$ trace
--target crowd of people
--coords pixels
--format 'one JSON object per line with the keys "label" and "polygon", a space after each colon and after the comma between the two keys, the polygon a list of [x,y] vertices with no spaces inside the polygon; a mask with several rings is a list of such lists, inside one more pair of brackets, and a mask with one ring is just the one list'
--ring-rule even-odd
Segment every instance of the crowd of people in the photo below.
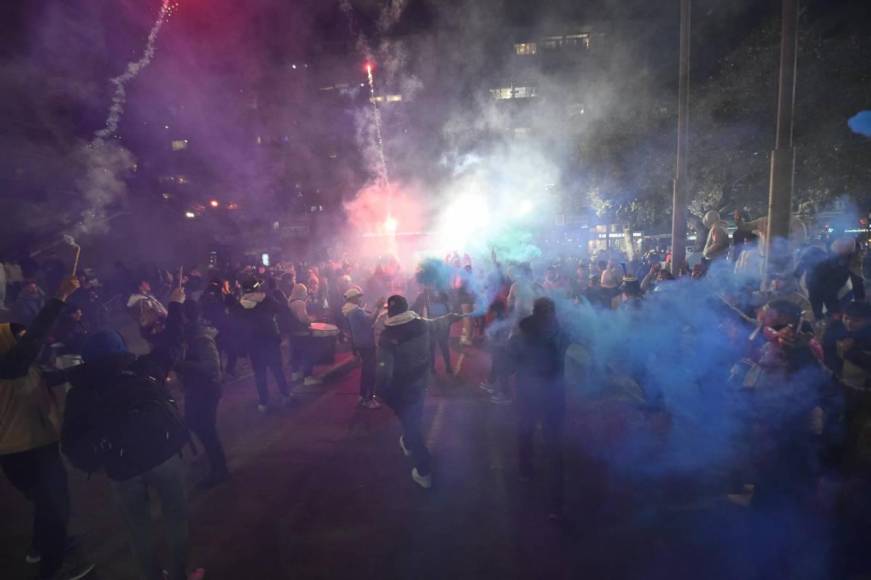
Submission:
{"label": "crowd of people", "polygon": [[[334,342],[345,343],[361,363],[359,408],[373,411],[387,405],[401,424],[400,450],[411,460],[411,480],[425,490],[433,486],[433,466],[423,433],[424,400],[433,376],[459,376],[468,348],[489,352],[490,374],[480,387],[493,404],[517,407],[517,466],[521,479],[530,480],[543,464],[552,519],[561,520],[564,507],[564,445],[568,389],[580,382],[633,384],[644,407],[663,414],[672,411],[668,388],[701,388],[753,396],[722,412],[733,413],[740,435],[732,438],[730,499],[744,505],[811,497],[821,478],[866,483],[871,447],[871,306],[865,300],[862,270],[863,241],[850,237],[796,246],[789,270],[765,274],[759,254],[763,247],[746,215],[736,215],[737,231],[730,237],[718,213],[704,216],[708,234],[700,263],[673,276],[670,256],[653,251],[633,259],[617,251],[549,262],[502,262],[496,254],[476,260],[460,254],[422,261],[413,272],[404,272],[396,258],[381,259],[370,268],[346,259],[313,264],[133,271],[120,263],[99,278],[90,270],[65,278],[55,266],[6,264],[4,322],[0,326],[0,462],[7,477],[34,506],[33,542],[26,559],[39,565],[39,578],[84,578],[94,567],[71,555],[67,530],[70,500],[64,460],[85,473],[103,472],[113,483],[142,579],[200,578],[205,574],[188,563],[188,513],[181,456],[197,437],[211,468],[201,487],[219,486],[230,478],[217,420],[223,386],[246,359],[253,371],[258,412],[267,413],[275,406],[270,377],[280,406],[293,405],[297,386],[317,387],[316,367],[332,360]],[[679,358],[690,367],[694,349],[712,348],[717,362],[686,374],[688,384],[673,385],[675,374],[664,376],[658,354],[668,348],[681,348]],[[159,497],[171,562],[158,564],[149,489]],[[147,348],[135,355],[124,327],[133,327]],[[663,345],[641,342],[636,330],[663,333]],[[580,351],[588,355],[581,374],[566,372]],[[534,433],[541,426],[543,461],[535,461]],[[618,336],[619,348],[604,348],[605,336]],[[53,283],[59,288],[52,299],[40,288]],[[169,387],[169,377],[178,377],[181,394]],[[693,336],[688,346],[669,344]],[[175,401],[183,393],[183,414]]]}

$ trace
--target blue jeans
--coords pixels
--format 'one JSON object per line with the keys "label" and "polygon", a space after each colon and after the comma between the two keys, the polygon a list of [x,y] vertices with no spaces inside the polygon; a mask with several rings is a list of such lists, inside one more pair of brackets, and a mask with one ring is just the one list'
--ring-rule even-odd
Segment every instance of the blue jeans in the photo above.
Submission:
{"label": "blue jeans", "polygon": [[115,497],[122,511],[142,580],[153,580],[162,579],[162,568],[157,561],[155,545],[156,533],[150,507],[149,489],[153,489],[159,499],[164,527],[163,534],[168,545],[171,561],[167,568],[170,580],[183,580],[187,577],[186,572],[189,545],[188,510],[183,474],[184,464],[177,454],[163,463],[143,474],[121,482],[114,482]]}

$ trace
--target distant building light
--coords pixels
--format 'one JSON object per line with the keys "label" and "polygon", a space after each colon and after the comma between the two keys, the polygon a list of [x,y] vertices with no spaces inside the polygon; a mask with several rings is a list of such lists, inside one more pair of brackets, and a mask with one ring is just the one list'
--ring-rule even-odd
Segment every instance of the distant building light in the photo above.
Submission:
{"label": "distant building light", "polygon": [[295,70],[297,69],[297,65],[296,64],[292,64],[291,67],[294,71]]}
{"label": "distant building light", "polygon": [[166,193],[166,192],[161,194],[163,199],[167,200],[171,199],[172,195],[171,193]]}
{"label": "distant building light", "polygon": [[186,176],[180,175],[175,178],[176,182],[181,185],[187,184],[189,180]]}
{"label": "distant building light", "polygon": [[499,88],[490,90],[491,96],[498,100],[523,99],[534,98],[537,93],[537,87],[501,87]]}
{"label": "distant building light", "polygon": [[180,151],[185,149],[188,147],[189,141],[186,139],[179,140],[175,140],[171,141],[171,147],[173,151]]}
{"label": "distant building light", "polygon": [[209,204],[212,208],[216,208],[220,207],[220,203],[218,200],[214,199],[213,199],[211,200],[210,200]]}
{"label": "distant building light", "polygon": [[257,135],[256,142],[258,145],[262,144],[262,137]]}
{"label": "distant building light", "polygon": [[389,95],[370,97],[370,102],[377,103],[388,102],[386,103],[401,102],[402,100],[402,95],[395,94]]}
{"label": "distant building light", "polygon": [[239,207],[238,203],[234,202],[231,202],[227,204],[226,208],[229,210],[235,210],[239,209]]}
{"label": "distant building light", "polygon": [[537,44],[534,42],[530,42],[526,43],[516,43],[514,46],[515,50],[515,54],[521,56],[531,56],[537,54]]}
{"label": "distant building light", "polygon": [[197,217],[196,215],[197,214],[192,211],[186,211],[185,214],[184,214],[187,219],[193,219]]}

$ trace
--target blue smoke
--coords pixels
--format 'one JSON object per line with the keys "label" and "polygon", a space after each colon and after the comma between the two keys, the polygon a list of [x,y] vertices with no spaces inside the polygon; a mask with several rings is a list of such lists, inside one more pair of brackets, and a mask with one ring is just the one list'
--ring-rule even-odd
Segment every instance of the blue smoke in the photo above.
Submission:
{"label": "blue smoke", "polygon": [[871,111],[866,110],[859,113],[849,119],[848,124],[849,128],[855,133],[871,138]]}

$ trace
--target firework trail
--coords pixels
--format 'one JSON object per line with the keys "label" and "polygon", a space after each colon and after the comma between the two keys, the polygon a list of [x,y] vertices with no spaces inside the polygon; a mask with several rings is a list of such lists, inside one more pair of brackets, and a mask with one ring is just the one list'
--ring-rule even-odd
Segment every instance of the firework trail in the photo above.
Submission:
{"label": "firework trail", "polygon": [[117,131],[120,119],[123,113],[126,102],[126,84],[137,77],[151,62],[155,53],[156,41],[166,20],[172,13],[175,7],[171,0],[163,0],[156,20],[149,33],[145,49],[140,59],[129,63],[124,73],[112,79],[111,83],[115,85],[115,89],[105,126],[94,134],[97,139],[105,139],[113,135]]}
{"label": "firework trail", "polygon": [[370,91],[370,98],[373,108],[373,116],[376,134],[376,138],[379,156],[379,169],[378,167],[379,177],[385,187],[389,187],[389,180],[385,154],[384,147],[380,109],[378,107],[375,92],[373,68],[371,63],[367,63],[366,67],[369,87]]}

